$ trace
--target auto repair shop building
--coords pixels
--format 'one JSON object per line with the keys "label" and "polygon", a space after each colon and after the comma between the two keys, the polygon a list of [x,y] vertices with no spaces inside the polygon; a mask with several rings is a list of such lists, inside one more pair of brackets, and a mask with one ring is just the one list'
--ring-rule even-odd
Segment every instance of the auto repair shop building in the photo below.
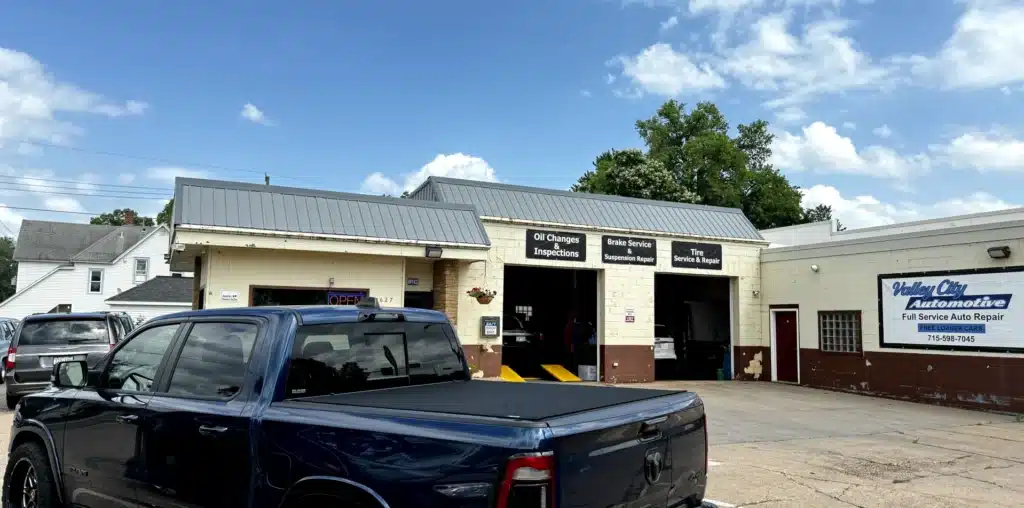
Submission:
{"label": "auto repair shop building", "polygon": [[[597,370],[606,382],[639,382],[655,380],[654,344],[656,324],[676,336],[676,364],[663,368],[669,377],[699,371],[705,379],[717,369],[744,366],[767,346],[762,337],[760,251],[767,243],[740,210],[567,192],[538,188],[432,177],[405,199],[209,180],[179,178],[176,182],[170,261],[172,271],[194,271],[194,307],[207,308],[273,304],[350,303],[369,294],[386,306],[428,306],[446,312],[454,322],[470,362],[489,377],[502,374],[502,328],[510,319],[527,328],[537,327],[561,341],[564,322],[571,315],[593,324]],[[489,302],[466,294],[473,287],[497,292]],[[682,365],[684,356],[694,365]]]}
{"label": "auto repair shop building", "polygon": [[814,224],[761,232],[774,244],[790,242],[790,246],[762,250],[761,267],[764,310],[762,328],[768,338],[762,351],[761,379],[928,402],[1024,413],[1024,314],[1017,309],[1024,301],[1024,268],[1016,258],[1024,252],[1024,210],[1017,209],[838,232],[828,224]]}

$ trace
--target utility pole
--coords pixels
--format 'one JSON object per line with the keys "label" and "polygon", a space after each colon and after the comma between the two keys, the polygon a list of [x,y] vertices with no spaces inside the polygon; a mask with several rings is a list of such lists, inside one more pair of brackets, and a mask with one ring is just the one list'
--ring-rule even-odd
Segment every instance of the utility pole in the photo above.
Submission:
{"label": "utility pole", "polygon": [[265,185],[270,185],[270,177],[268,173],[265,173]]}

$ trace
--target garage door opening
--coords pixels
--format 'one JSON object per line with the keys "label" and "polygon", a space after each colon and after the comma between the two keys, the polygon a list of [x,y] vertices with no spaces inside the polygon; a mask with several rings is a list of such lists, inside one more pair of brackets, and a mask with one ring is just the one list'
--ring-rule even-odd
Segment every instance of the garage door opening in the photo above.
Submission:
{"label": "garage door opening", "polygon": [[[570,373],[586,380],[596,377],[597,355],[596,337],[597,329],[597,271],[516,266],[505,265],[504,272],[502,363],[525,378],[552,379],[556,375],[542,365],[562,366]],[[579,366],[584,366],[584,375],[580,376]]]}
{"label": "garage door opening", "polygon": [[655,379],[660,380],[713,380],[718,378],[720,369],[725,374],[731,339],[730,306],[730,285],[728,277],[696,276],[669,274],[656,274],[654,291],[655,303]]}
{"label": "garage door opening", "polygon": [[306,305],[354,305],[360,300],[368,295],[370,291],[363,289],[306,288],[268,287],[253,287],[250,291],[250,306]]}

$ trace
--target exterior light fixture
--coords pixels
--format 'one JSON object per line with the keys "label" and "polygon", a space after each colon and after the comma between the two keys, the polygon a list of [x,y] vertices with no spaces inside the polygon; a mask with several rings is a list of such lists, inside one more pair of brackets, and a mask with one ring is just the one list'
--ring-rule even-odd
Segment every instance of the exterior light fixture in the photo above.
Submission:
{"label": "exterior light fixture", "polygon": [[815,272],[816,274],[820,269],[820,267],[816,264],[812,264],[810,267],[811,271]]}
{"label": "exterior light fixture", "polygon": [[428,246],[425,250],[425,256],[428,258],[441,258],[443,250],[441,247],[432,246]]}
{"label": "exterior light fixture", "polygon": [[1009,246],[999,246],[995,247],[991,247],[986,250],[990,258],[997,259],[1004,259],[1009,257],[1011,253],[1011,250]]}
{"label": "exterior light fixture", "polygon": [[758,298],[760,295],[760,291],[758,290],[754,290],[752,291],[752,295],[754,298]]}

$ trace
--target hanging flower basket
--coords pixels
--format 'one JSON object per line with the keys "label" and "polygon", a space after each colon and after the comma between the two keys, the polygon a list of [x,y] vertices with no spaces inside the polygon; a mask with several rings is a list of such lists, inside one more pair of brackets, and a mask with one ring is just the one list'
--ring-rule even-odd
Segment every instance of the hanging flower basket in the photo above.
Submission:
{"label": "hanging flower basket", "polygon": [[479,303],[484,304],[489,304],[497,293],[496,291],[482,289],[477,287],[467,291],[467,294],[471,297],[475,298]]}

